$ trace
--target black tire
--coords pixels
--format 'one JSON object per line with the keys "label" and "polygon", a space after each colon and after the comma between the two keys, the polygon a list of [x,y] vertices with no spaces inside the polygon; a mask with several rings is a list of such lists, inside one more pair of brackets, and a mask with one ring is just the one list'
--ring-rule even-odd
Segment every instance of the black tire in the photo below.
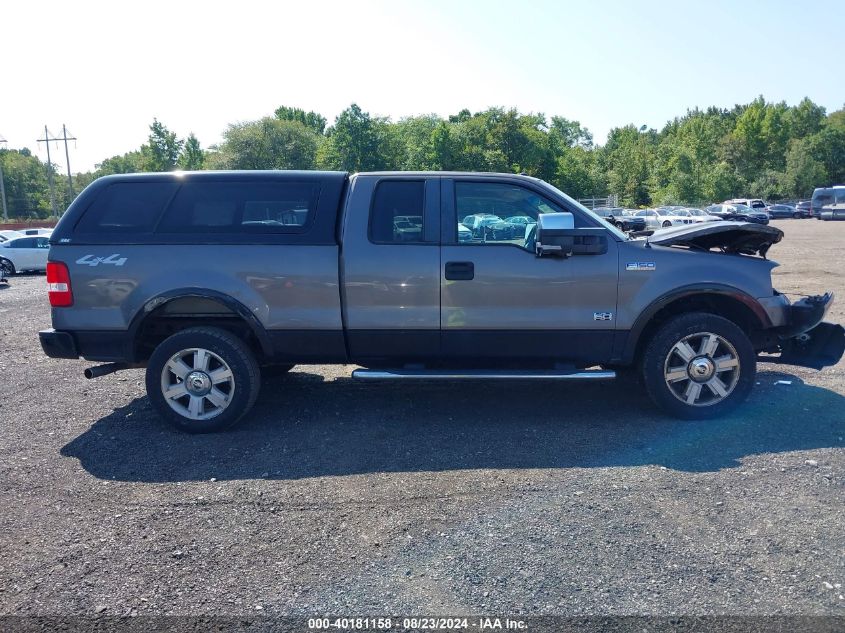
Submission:
{"label": "black tire", "polygon": [[0,273],[0,276],[4,276],[8,277],[13,276],[16,272],[14,264],[9,260],[4,258],[0,258],[0,269],[2,269],[2,273]]}
{"label": "black tire", "polygon": [[662,228],[667,228],[672,226],[672,224],[671,222],[667,220],[662,223]]}
{"label": "black tire", "polygon": [[[207,433],[220,431],[229,428],[239,421],[254,405],[260,389],[260,370],[254,354],[241,339],[226,330],[210,327],[196,327],[177,332],[158,345],[150,357],[146,371],[146,390],[151,402],[160,415],[178,430],[189,433]],[[179,413],[173,406],[186,407],[176,398],[166,398],[164,394],[165,367],[175,356],[193,349],[201,349],[211,353],[228,366],[231,375],[222,389],[230,389],[222,395],[232,394],[220,412],[206,419],[193,419]],[[197,396],[203,408],[213,404],[203,396]],[[177,379],[175,375],[167,374],[168,378],[175,381],[174,387],[186,381]],[[190,394],[185,393],[188,402],[194,399]],[[172,407],[169,401],[175,402]]]}
{"label": "black tire", "polygon": [[[753,387],[756,374],[756,355],[750,340],[743,330],[732,321],[710,313],[690,313],[675,317],[660,326],[646,345],[642,359],[642,374],[647,393],[659,408],[672,416],[684,419],[705,419],[717,417],[731,411],[745,400]],[[698,404],[689,404],[679,398],[689,394],[698,379],[686,378],[675,378],[670,388],[670,365],[684,365],[684,361],[672,350],[689,336],[689,341],[695,341],[696,336],[714,334],[720,340],[718,350],[725,353],[714,351],[709,358],[723,359],[733,356],[736,360],[736,369],[716,369],[719,365],[713,364],[714,377],[720,379],[719,388],[725,387],[724,379],[728,381],[730,389],[725,396],[720,396],[706,384],[697,385],[702,398]],[[695,354],[685,367],[689,377],[693,375],[693,362],[700,362],[706,366],[708,361],[699,354],[703,346],[697,350],[690,345]]]}

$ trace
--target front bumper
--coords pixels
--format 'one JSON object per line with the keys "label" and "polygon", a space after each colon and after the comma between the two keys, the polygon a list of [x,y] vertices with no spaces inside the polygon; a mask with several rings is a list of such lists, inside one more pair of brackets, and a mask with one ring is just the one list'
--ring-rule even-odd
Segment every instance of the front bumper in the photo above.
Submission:
{"label": "front bumper", "polygon": [[784,324],[773,329],[778,339],[775,347],[766,351],[779,352],[777,356],[764,356],[759,359],[769,362],[807,367],[817,369],[837,364],[845,352],[845,329],[841,325],[822,321],[833,302],[834,294],[829,292],[824,295],[806,297],[786,307]]}

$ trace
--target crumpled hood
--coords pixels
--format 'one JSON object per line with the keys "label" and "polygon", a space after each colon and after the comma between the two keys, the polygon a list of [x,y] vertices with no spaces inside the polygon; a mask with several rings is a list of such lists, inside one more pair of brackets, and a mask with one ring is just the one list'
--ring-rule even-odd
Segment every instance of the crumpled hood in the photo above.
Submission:
{"label": "crumpled hood", "polygon": [[718,221],[673,227],[657,230],[647,238],[648,243],[665,246],[683,246],[705,250],[718,249],[727,253],[735,253],[765,257],[769,248],[783,238],[784,233],[779,229],[771,226],[752,223],[729,221]]}

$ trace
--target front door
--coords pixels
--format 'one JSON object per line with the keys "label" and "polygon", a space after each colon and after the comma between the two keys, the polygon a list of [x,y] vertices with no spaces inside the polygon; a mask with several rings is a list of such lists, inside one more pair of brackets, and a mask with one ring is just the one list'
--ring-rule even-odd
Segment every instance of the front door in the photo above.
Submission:
{"label": "front door", "polygon": [[[559,363],[596,362],[601,359],[610,360],[615,326],[618,273],[617,245],[615,236],[608,231],[606,253],[599,255],[577,255],[567,258],[534,256],[533,238],[537,215],[544,213],[570,211],[576,214],[576,227],[596,225],[576,209],[562,208],[539,190],[514,181],[473,180],[467,179],[443,180],[444,223],[441,252],[441,337],[444,356],[456,361],[489,365],[494,362]],[[472,239],[458,238],[457,224],[473,224]]]}

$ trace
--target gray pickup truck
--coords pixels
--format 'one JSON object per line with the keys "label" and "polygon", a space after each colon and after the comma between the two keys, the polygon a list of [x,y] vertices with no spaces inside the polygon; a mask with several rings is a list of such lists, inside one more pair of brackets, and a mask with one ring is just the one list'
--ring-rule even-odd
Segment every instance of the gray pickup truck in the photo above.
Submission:
{"label": "gray pickup truck", "polygon": [[710,222],[629,237],[548,183],[527,176],[478,173],[367,173],[258,171],[119,175],[97,179],[73,202],[52,234],[47,275],[53,328],[39,333],[47,356],[109,362],[84,371],[89,378],[128,368],[146,367],[146,391],[157,410],[180,430],[203,433],[228,427],[243,417],[258,397],[261,372],[284,372],[295,364],[354,363],[354,378],[376,380],[546,379],[553,380],[613,378],[619,370],[635,369],[653,401],[672,416],[701,419],[724,413],[741,402],[753,387],[757,359],[820,368],[839,362],[845,347],[843,327],[822,321],[833,297],[828,293],[791,302],[773,288],[767,250],[784,236],[778,228],[739,222]]}

